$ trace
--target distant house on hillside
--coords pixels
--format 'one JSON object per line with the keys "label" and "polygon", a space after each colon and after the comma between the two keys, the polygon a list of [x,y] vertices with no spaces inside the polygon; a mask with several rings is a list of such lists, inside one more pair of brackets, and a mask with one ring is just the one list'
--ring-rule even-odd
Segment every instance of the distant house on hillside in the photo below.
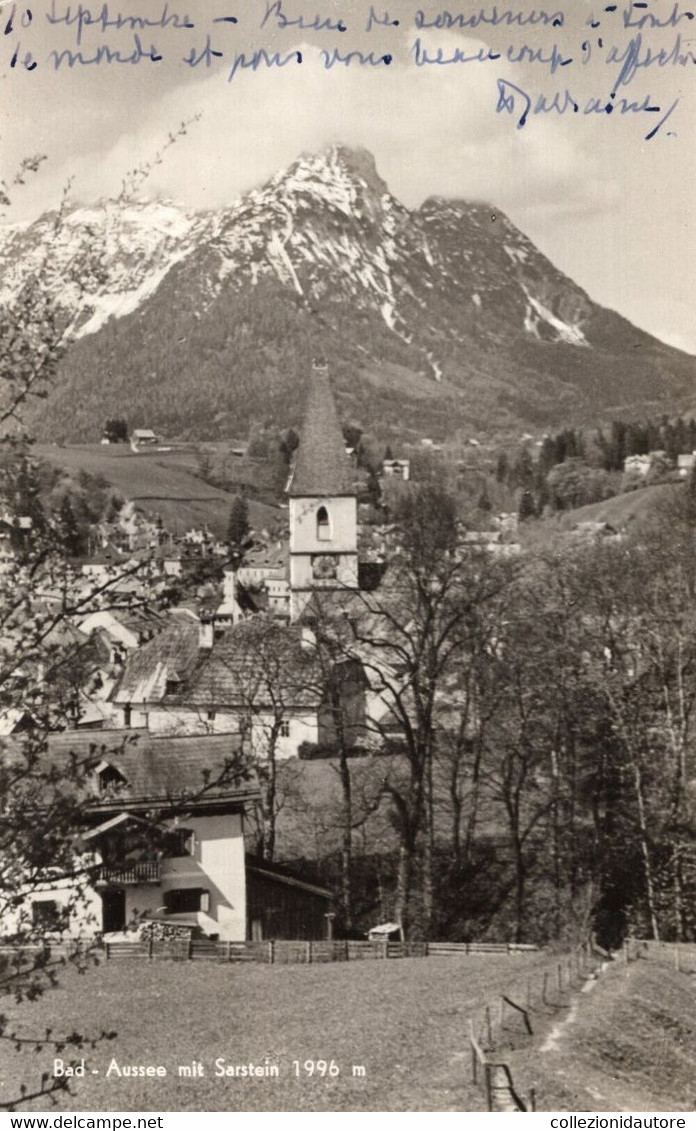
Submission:
{"label": "distant house on hillside", "polygon": [[382,472],[384,476],[389,477],[399,478],[404,481],[408,481],[410,474],[410,461],[407,459],[384,459],[382,462]]}
{"label": "distant house on hillside", "polygon": [[623,536],[619,530],[608,522],[600,520],[596,521],[590,520],[585,520],[574,525],[571,531],[571,535],[577,538],[590,539],[610,539],[614,541],[621,541]]}
{"label": "distant house on hillside", "polygon": [[624,465],[623,469],[625,473],[631,473],[646,477],[650,469],[650,456],[646,454],[644,455],[631,455],[626,457],[624,461]]}
{"label": "distant house on hillside", "polygon": [[624,461],[624,472],[636,474],[645,477],[651,472],[660,472],[669,471],[673,466],[673,462],[664,450],[655,450],[646,454],[627,456]]}
{"label": "distant house on hillside", "polygon": [[135,429],[132,434],[131,439],[131,445],[136,448],[155,445],[159,442],[158,438],[154,431],[147,429]]}

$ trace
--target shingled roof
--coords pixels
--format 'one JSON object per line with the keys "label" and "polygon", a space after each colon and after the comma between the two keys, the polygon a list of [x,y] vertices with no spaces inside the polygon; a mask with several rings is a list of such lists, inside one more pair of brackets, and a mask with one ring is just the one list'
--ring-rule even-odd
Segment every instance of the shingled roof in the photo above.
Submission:
{"label": "shingled roof", "polygon": [[55,766],[74,757],[97,765],[105,763],[117,770],[125,781],[118,790],[100,795],[95,784],[95,795],[85,800],[88,812],[105,812],[142,809],[155,804],[185,804],[188,809],[234,804],[241,805],[258,797],[258,786],[254,775],[242,773],[236,761],[241,746],[238,735],[213,735],[174,737],[154,737],[145,730],[105,730],[100,732],[72,731],[53,734],[49,738],[48,757]]}
{"label": "shingled roof", "polygon": [[132,652],[125,663],[123,671],[110,697],[114,703],[127,703],[158,702],[166,695],[167,681],[172,679],[183,680],[193,669],[199,657],[199,626],[195,618],[173,616],[165,628],[150,641]]}
{"label": "shingled roof", "polygon": [[287,709],[304,707],[316,710],[322,699],[322,674],[314,650],[303,647],[301,627],[258,623],[252,621],[242,623],[226,633],[203,658],[177,693],[166,697],[167,705],[194,708],[248,708],[252,702],[256,709],[269,708],[282,704]]}
{"label": "shingled roof", "polygon": [[347,454],[326,367],[314,365],[311,372],[304,421],[301,431],[300,441],[288,493],[292,497],[318,497],[355,495],[354,477]]}

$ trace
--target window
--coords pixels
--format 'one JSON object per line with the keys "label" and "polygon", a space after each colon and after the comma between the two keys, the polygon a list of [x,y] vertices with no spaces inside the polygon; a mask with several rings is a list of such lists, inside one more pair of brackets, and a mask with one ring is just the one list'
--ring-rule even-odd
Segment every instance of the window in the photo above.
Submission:
{"label": "window", "polygon": [[164,893],[164,901],[167,913],[171,914],[194,913],[200,911],[209,912],[210,900],[208,889],[192,888],[184,889],[174,889]]}
{"label": "window", "polygon": [[211,722],[215,720],[216,716],[216,712],[213,710],[211,710],[207,712],[207,720]]}
{"label": "window", "polygon": [[126,780],[119,770],[110,764],[107,764],[98,769],[98,787],[100,792],[103,793],[111,789],[115,789],[126,784]]}
{"label": "window", "polygon": [[316,532],[317,540],[322,541],[327,541],[331,539],[331,534],[329,516],[326,506],[320,506],[317,512],[316,520],[317,528]]}
{"label": "window", "polygon": [[32,921],[34,928],[42,930],[61,930],[67,926],[66,908],[60,908],[55,900],[41,900],[32,902]]}
{"label": "window", "polygon": [[290,722],[287,720],[281,720],[279,727],[279,736],[285,738],[290,738]]}
{"label": "window", "polygon": [[194,855],[195,845],[195,834],[191,829],[179,828],[170,831],[166,837],[164,851],[166,856],[172,858],[190,856]]}

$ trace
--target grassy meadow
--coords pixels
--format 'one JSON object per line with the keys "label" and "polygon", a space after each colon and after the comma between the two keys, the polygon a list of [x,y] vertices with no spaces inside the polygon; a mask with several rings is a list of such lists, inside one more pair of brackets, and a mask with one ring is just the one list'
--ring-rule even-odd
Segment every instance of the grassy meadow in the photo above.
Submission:
{"label": "grassy meadow", "polygon": [[[112,1029],[118,1035],[84,1051],[85,1077],[71,1081],[71,1093],[56,1096],[59,1111],[473,1111],[484,1109],[483,1093],[471,1084],[468,1019],[483,1006],[487,996],[517,986],[549,959],[541,954],[391,960],[280,967],[126,960],[102,965],[81,976],[67,969],[59,986],[37,1002],[11,1006],[7,1011],[13,1028],[25,1037],[41,1037],[49,1026],[55,1034],[77,1031],[91,1037]],[[44,1071],[52,1073],[55,1050],[47,1046],[41,1052],[0,1049],[1,1103],[23,1083],[32,1091]],[[215,1076],[215,1061],[220,1057],[229,1066],[277,1064],[279,1077]],[[167,1076],[135,1078],[107,1071],[112,1060],[119,1065],[163,1066]],[[305,1073],[304,1061],[334,1061],[341,1074]],[[203,1065],[204,1076],[178,1075],[178,1067]],[[46,1099],[27,1105],[39,1110],[46,1108]],[[60,1054],[66,1059],[83,1056],[74,1050]],[[300,1075],[296,1077],[293,1062],[300,1061]]]}

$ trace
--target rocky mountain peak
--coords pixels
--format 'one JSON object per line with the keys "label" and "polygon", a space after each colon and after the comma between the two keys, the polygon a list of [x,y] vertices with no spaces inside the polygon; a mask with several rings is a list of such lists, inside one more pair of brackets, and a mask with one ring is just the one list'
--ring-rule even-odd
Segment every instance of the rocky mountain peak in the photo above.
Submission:
{"label": "rocky mountain peak", "polygon": [[304,153],[286,169],[273,176],[265,185],[252,191],[245,199],[251,203],[265,205],[271,200],[274,205],[283,205],[295,213],[318,207],[342,213],[347,217],[366,218],[379,222],[384,210],[385,198],[389,198],[387,185],[378,174],[374,156],[365,149],[352,149],[339,145],[332,145],[316,153]]}

